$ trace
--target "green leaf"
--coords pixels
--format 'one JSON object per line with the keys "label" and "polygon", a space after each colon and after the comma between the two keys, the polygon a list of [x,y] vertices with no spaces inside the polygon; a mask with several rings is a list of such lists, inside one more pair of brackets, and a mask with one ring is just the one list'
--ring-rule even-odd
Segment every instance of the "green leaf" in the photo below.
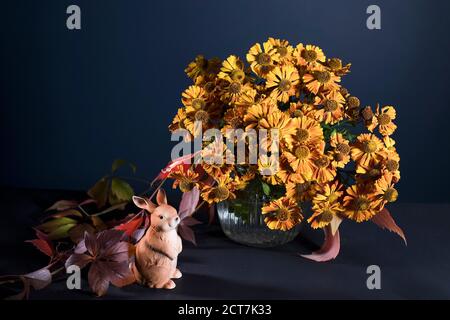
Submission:
{"label": "green leaf", "polygon": [[121,179],[117,178],[113,178],[111,181],[111,191],[109,197],[109,201],[111,205],[117,204],[123,202],[129,202],[134,194],[134,192],[131,186],[125,181]]}
{"label": "green leaf", "polygon": [[88,195],[92,198],[96,200],[99,207],[104,207],[107,201],[107,200],[109,185],[108,179],[107,177],[103,177],[98,181],[96,183],[92,188],[88,190]]}
{"label": "green leaf", "polygon": [[47,233],[49,233],[61,227],[62,226],[70,224],[76,224],[77,220],[71,218],[65,217],[60,217],[62,218],[57,218],[50,221],[44,223],[36,227],[38,228],[38,229]]}
{"label": "green leaf", "polygon": [[69,216],[82,218],[83,216],[81,212],[77,210],[73,209],[68,209],[70,210],[61,211],[51,215],[49,218],[56,218],[69,217]]}
{"label": "green leaf", "polygon": [[263,193],[267,196],[269,196],[271,191],[270,188],[270,186],[266,183],[262,181],[261,182]]}
{"label": "green leaf", "polygon": [[112,173],[114,173],[121,167],[126,164],[128,164],[132,170],[133,173],[136,173],[137,168],[135,164],[132,163],[122,159],[117,159],[113,162],[112,167]]}
{"label": "green leaf", "polygon": [[56,240],[68,237],[69,236],[69,232],[72,228],[76,226],[78,224],[74,223],[76,224],[68,224],[62,225],[55,229],[49,233],[48,234],[49,239],[52,240]]}
{"label": "green leaf", "polygon": [[112,164],[112,169],[111,167],[112,173],[116,172],[119,168],[125,164],[126,164],[126,161],[122,159],[116,159]]}

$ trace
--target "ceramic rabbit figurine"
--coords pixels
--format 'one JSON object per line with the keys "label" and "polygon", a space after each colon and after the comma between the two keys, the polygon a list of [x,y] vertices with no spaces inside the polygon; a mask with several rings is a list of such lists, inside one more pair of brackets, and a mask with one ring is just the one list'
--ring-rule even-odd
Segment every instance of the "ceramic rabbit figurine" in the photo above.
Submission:
{"label": "ceramic rabbit figurine", "polygon": [[167,204],[167,199],[164,190],[160,189],[157,194],[157,205],[147,199],[135,196],[133,197],[133,201],[136,206],[149,212],[151,223],[146,233],[136,245],[135,263],[131,266],[137,282],[152,288],[158,288],[173,289],[177,285],[170,279],[177,279],[182,276],[181,272],[177,269],[177,256],[182,250],[182,242],[177,233],[177,227],[180,221],[177,210],[171,206]]}

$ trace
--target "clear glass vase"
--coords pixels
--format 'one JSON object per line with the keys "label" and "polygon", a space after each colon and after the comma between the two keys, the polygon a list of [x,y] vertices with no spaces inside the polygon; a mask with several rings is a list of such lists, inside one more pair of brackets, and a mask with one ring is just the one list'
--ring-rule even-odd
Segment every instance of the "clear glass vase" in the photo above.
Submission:
{"label": "clear glass vase", "polygon": [[245,212],[237,214],[232,201],[224,201],[217,204],[217,209],[221,227],[224,232],[230,239],[242,244],[257,247],[272,247],[284,244],[293,240],[300,233],[300,224],[288,231],[271,230],[266,225],[264,221],[264,216],[261,211],[264,202],[260,196],[255,195],[245,199],[239,199],[240,204],[245,203]]}

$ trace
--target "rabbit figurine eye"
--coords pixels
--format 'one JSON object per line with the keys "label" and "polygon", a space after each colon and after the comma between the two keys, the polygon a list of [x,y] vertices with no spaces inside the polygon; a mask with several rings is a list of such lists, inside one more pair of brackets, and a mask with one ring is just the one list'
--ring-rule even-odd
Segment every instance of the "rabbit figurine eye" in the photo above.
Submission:
{"label": "rabbit figurine eye", "polygon": [[162,221],[163,217],[161,214],[159,217]]}

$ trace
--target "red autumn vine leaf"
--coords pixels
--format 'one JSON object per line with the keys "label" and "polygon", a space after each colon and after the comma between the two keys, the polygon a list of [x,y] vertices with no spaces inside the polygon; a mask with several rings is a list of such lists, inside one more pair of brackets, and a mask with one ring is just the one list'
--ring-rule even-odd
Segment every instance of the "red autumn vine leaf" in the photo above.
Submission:
{"label": "red autumn vine leaf", "polygon": [[302,257],[318,262],[324,262],[332,260],[336,258],[339,253],[340,249],[340,237],[338,228],[333,235],[332,231],[331,226],[326,226],[323,230],[325,234],[324,242],[319,250],[307,255],[301,255]]}
{"label": "red autumn vine leaf", "polygon": [[115,227],[116,230],[119,230],[124,232],[127,236],[131,237],[141,226],[144,222],[146,218],[146,215],[144,211],[141,211],[141,212],[135,215],[130,219],[124,223],[121,224]]}
{"label": "red autumn vine leaf", "polygon": [[50,257],[53,257],[55,253],[55,250],[53,245],[51,241],[48,236],[44,233],[36,229],[35,228],[37,239],[30,240],[24,241],[33,244],[37,249],[46,255]]}
{"label": "red autumn vine leaf", "polygon": [[201,224],[201,222],[194,218],[190,216],[189,216],[187,217],[186,217],[182,220],[181,221],[178,227],[178,231],[180,235],[184,240],[189,241],[196,245],[196,241],[194,232],[191,227],[192,226],[199,224]]}
{"label": "red autumn vine leaf", "polygon": [[181,203],[180,201],[178,212],[181,221],[186,217],[190,216],[194,211],[199,201],[200,192],[199,191],[198,187],[194,187],[192,190],[183,193]]}
{"label": "red autumn vine leaf", "polygon": [[180,235],[184,240],[189,241],[196,245],[195,234],[191,227],[195,225],[202,223],[191,216],[196,208],[199,201],[200,191],[199,193],[199,188],[195,187],[190,191],[183,193],[182,199],[179,206],[179,216],[181,220],[178,227],[178,231]]}
{"label": "red autumn vine leaf", "polygon": [[177,167],[182,166],[186,169],[190,167],[192,161],[191,160],[192,158],[201,152],[201,150],[191,154],[189,154],[181,157],[169,162],[160,172],[156,178],[152,181],[152,185],[153,184],[157,181],[162,180],[168,177],[170,173],[176,169]]}
{"label": "red autumn vine leaf", "polygon": [[85,233],[85,237],[83,243],[83,247],[79,244],[76,251],[68,258],[65,264],[66,268],[72,265],[77,265],[82,268],[89,264],[91,264],[88,274],[88,280],[91,290],[99,296],[103,296],[108,290],[110,283],[120,287],[134,282],[134,277],[129,267],[130,257],[130,243],[121,240],[124,233],[113,229],[94,234]]}
{"label": "red autumn vine leaf", "polygon": [[398,226],[388,210],[385,208],[382,210],[370,220],[383,229],[387,229],[392,232],[396,233],[398,235],[404,240],[406,246],[407,242],[406,237],[402,229]]}

